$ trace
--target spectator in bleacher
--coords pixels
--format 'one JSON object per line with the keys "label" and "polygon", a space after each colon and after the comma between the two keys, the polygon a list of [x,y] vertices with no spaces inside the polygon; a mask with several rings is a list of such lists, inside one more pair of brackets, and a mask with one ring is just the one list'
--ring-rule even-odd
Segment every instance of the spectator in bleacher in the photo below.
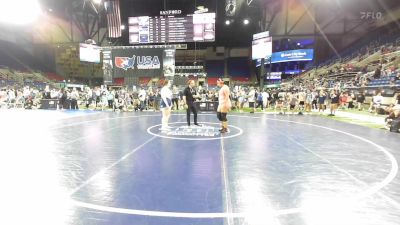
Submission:
{"label": "spectator in bleacher", "polygon": [[102,91],[101,90],[99,87],[96,87],[94,90],[94,96],[95,94],[94,98],[96,103],[96,107],[97,107],[101,100],[100,98],[101,96]]}
{"label": "spectator in bleacher", "polygon": [[238,98],[239,112],[243,112],[244,103],[246,102],[246,94],[244,90],[242,88],[240,91],[239,89]]}
{"label": "spectator in bleacher", "polygon": [[323,113],[325,109],[326,106],[325,106],[326,94],[322,89],[319,93],[318,98],[317,96],[318,102],[318,110],[319,114],[321,112]]}
{"label": "spectator in bleacher", "polygon": [[383,101],[383,97],[380,91],[377,91],[375,96],[373,96],[373,99],[370,106],[369,111],[370,113],[375,112],[375,115],[379,114],[378,113],[378,111],[381,107],[381,105]]}
{"label": "spectator in bleacher", "polygon": [[344,109],[348,108],[348,97],[349,97],[347,93],[346,92],[342,92],[344,93],[340,94],[340,98],[339,100],[341,108]]}
{"label": "spectator in bleacher", "polygon": [[310,94],[312,94],[312,104],[311,102],[312,106],[312,110],[317,110],[318,108],[318,92],[316,91],[314,91]]}
{"label": "spectator in bleacher", "polygon": [[247,97],[249,103],[250,113],[254,113],[255,111],[256,94],[255,88],[253,87],[251,87]]}
{"label": "spectator in bleacher", "polygon": [[32,109],[33,105],[33,101],[32,96],[28,96],[26,102],[25,100],[24,108],[27,109]]}
{"label": "spectator in bleacher", "polygon": [[25,99],[29,99],[28,98],[30,95],[32,91],[29,86],[25,87],[24,86],[23,92],[23,96]]}
{"label": "spectator in bleacher", "polygon": [[387,127],[389,128],[391,132],[399,132],[400,130],[400,105],[395,105],[389,109],[389,116],[385,118],[385,122],[387,123]]}
{"label": "spectator in bleacher", "polygon": [[0,92],[0,106],[3,104],[5,104],[7,100],[7,93],[6,89],[1,89]]}
{"label": "spectator in bleacher", "polygon": [[59,99],[61,90],[57,91],[54,89],[53,88],[50,92],[50,96],[49,99]]}
{"label": "spectator in bleacher", "polygon": [[8,101],[9,105],[11,103],[15,103],[16,97],[16,93],[14,89],[9,89],[7,93],[8,97]]}
{"label": "spectator in bleacher", "polygon": [[329,116],[335,116],[336,111],[338,107],[339,101],[340,96],[339,91],[335,90],[333,90],[330,95],[331,101],[330,108],[330,112]]}
{"label": "spectator in bleacher", "polygon": [[111,91],[109,91],[107,96],[108,106],[111,110],[113,108],[113,104],[115,96],[115,91],[113,90]]}
{"label": "spectator in bleacher", "polygon": [[295,110],[299,100],[297,96],[298,95],[293,92],[287,95],[290,97],[288,97],[290,106],[290,111],[292,111],[293,114]]}
{"label": "spectator in bleacher", "polygon": [[67,92],[63,87],[59,92],[59,101],[58,108],[60,109],[64,109],[65,105],[66,107],[66,102],[68,97]]}
{"label": "spectator in bleacher", "polygon": [[264,110],[264,107],[262,93],[257,91],[256,92],[256,98],[257,104],[255,108],[257,108],[261,106],[261,110]]}
{"label": "spectator in bleacher", "polygon": [[74,89],[72,90],[70,98],[71,98],[71,108],[72,110],[76,110],[80,109],[78,107],[79,94],[76,88],[72,88]]}
{"label": "spectator in bleacher", "polygon": [[365,97],[364,92],[363,90],[360,90],[356,98],[357,100],[357,108],[360,112],[363,109],[362,106],[363,105],[365,101]]}
{"label": "spectator in bleacher", "polygon": [[122,96],[118,96],[120,97],[115,101],[114,102],[115,106],[114,107],[114,111],[125,111],[126,107],[125,109],[125,102]]}
{"label": "spectator in bleacher", "polygon": [[100,104],[101,110],[104,110],[107,106],[108,108],[108,91],[105,89],[103,89],[100,96]]}
{"label": "spectator in bleacher", "polygon": [[262,93],[263,105],[264,109],[268,109],[269,105],[269,98],[270,96],[268,92],[264,89]]}
{"label": "spectator in bleacher", "polygon": [[[161,94],[159,89],[157,88],[154,95],[155,95],[154,107],[154,111],[159,111],[160,109]],[[178,101],[176,106],[178,110],[179,108],[179,107],[178,103],[179,105]],[[172,100],[172,108],[174,104],[174,103]]]}
{"label": "spectator in bleacher", "polygon": [[173,97],[172,96],[172,101],[173,109],[175,110],[179,110],[179,90],[175,84],[172,89]]}
{"label": "spectator in bleacher", "polygon": [[381,76],[381,72],[382,66],[377,66],[379,67],[375,70],[373,78],[375,79],[379,79]]}
{"label": "spectator in bleacher", "polygon": [[306,93],[302,90],[298,93],[299,107],[300,111],[304,111],[305,102],[306,100]]}
{"label": "spectator in bleacher", "polygon": [[348,108],[350,109],[354,109],[355,105],[354,107],[354,102],[356,99],[355,95],[353,91],[351,91],[348,97]]}
{"label": "spectator in bleacher", "polygon": [[138,94],[138,96],[140,103],[140,111],[143,111],[146,107],[146,103],[147,95],[146,91],[142,88],[141,88]]}
{"label": "spectator in bleacher", "polygon": [[313,99],[313,95],[311,91],[309,90],[306,91],[305,100],[305,112],[309,112],[310,113],[312,109]]}

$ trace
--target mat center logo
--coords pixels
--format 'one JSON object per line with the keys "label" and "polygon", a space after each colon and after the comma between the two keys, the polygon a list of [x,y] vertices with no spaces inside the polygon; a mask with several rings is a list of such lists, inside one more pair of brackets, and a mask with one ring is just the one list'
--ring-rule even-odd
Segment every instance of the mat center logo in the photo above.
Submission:
{"label": "mat center logo", "polygon": [[185,122],[175,122],[169,124],[169,129],[161,129],[161,124],[149,127],[147,131],[148,133],[159,137],[171,139],[190,140],[211,140],[225,138],[230,138],[235,137],[243,133],[242,129],[235,126],[228,126],[228,132],[223,134],[220,133],[220,123],[216,123],[206,122],[203,123],[199,126],[187,126]]}
{"label": "mat center logo", "polygon": [[161,67],[160,61],[158,57],[159,56],[137,56],[133,55],[132,57],[115,57],[115,66],[122,69],[126,70],[131,69],[135,69],[135,63],[137,69],[160,69]]}
{"label": "mat center logo", "polygon": [[220,135],[218,128],[211,126],[204,125],[202,126],[186,126],[172,127],[170,130],[162,131],[161,132],[167,135],[174,136],[181,136],[200,137],[215,137]]}

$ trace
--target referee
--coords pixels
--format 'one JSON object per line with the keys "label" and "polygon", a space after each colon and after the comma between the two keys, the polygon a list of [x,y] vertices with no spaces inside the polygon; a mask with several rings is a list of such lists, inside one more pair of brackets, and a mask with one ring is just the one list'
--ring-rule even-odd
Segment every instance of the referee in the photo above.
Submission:
{"label": "referee", "polygon": [[197,122],[197,110],[194,103],[196,98],[198,97],[194,88],[195,87],[195,83],[194,80],[189,80],[188,83],[188,87],[185,88],[183,94],[183,99],[185,103],[185,107],[187,112],[187,123],[189,127],[190,125],[190,115],[192,111],[194,115],[194,123],[196,126],[200,126]]}

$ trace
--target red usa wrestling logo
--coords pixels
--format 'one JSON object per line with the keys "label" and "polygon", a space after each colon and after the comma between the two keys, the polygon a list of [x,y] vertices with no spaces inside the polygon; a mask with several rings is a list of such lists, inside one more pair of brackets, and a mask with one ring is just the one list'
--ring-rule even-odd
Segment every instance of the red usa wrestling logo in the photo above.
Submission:
{"label": "red usa wrestling logo", "polygon": [[115,57],[115,66],[122,69],[127,70],[130,68],[134,68],[135,60],[135,56],[131,57],[133,58],[127,57]]}

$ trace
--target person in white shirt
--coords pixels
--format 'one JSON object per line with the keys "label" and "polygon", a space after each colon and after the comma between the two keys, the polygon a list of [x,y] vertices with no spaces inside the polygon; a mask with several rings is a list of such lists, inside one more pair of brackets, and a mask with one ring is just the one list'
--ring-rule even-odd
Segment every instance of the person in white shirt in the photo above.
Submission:
{"label": "person in white shirt", "polygon": [[162,88],[160,93],[161,95],[161,99],[160,106],[162,113],[162,122],[161,131],[167,131],[171,128],[168,125],[169,119],[171,114],[172,104],[172,97],[173,95],[171,90],[170,89],[170,83],[168,80],[164,80],[162,83]]}
{"label": "person in white shirt", "polygon": [[256,93],[254,88],[252,87],[248,95],[249,108],[251,109],[250,113],[254,113],[255,111],[255,95]]}
{"label": "person in white shirt", "polygon": [[266,110],[268,108],[269,104],[269,96],[268,91],[267,93],[265,89],[262,93],[263,104],[264,104],[263,108]]}
{"label": "person in white shirt", "polygon": [[138,96],[140,103],[140,111],[143,111],[145,108],[146,95],[147,95],[146,91],[144,89],[140,89],[139,94],[138,92]]}
{"label": "person in white shirt", "polygon": [[29,95],[30,97],[31,91],[29,87],[25,87],[23,93],[23,97],[26,99],[28,99]]}
{"label": "person in white shirt", "polygon": [[382,92],[377,92],[375,96],[373,96],[373,101],[372,99],[371,105],[369,111],[372,113],[374,109],[375,111],[376,116],[379,108],[380,108],[383,101],[383,97],[381,93]]}
{"label": "person in white shirt", "polygon": [[12,89],[11,88],[8,92],[8,103],[14,103],[16,98],[15,91]]}
{"label": "person in white shirt", "polygon": [[73,88],[73,89],[70,96],[71,100],[71,109],[74,110],[78,110],[78,104],[77,102],[79,98],[79,94],[76,88]]}

